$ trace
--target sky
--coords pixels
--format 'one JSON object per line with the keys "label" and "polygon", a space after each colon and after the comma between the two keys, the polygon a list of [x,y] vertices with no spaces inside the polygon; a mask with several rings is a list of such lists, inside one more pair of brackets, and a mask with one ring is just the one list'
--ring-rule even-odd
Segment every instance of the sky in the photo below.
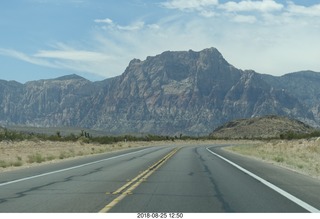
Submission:
{"label": "sky", "polygon": [[236,67],[244,70],[251,69],[257,72],[279,76],[289,73],[304,70],[320,71],[320,0],[137,0],[2,0],[0,6],[0,80],[13,80],[23,83],[34,80],[55,78],[70,74],[77,74],[92,81],[97,81],[116,76],[123,73],[131,60],[135,58],[145,60],[147,56],[154,56],[165,51],[185,51],[189,50],[200,51],[206,48],[214,47],[218,49],[229,63]]}

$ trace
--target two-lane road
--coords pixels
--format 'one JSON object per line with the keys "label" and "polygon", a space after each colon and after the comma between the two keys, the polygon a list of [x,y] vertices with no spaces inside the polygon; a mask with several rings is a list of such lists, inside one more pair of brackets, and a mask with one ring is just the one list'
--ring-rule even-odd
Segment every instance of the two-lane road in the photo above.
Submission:
{"label": "two-lane road", "polygon": [[[167,146],[144,148],[77,159],[52,165],[45,165],[40,167],[4,173],[0,174],[0,212],[309,212],[304,203],[316,212],[320,207],[320,181],[274,166],[224,152],[216,145],[191,145],[182,147]],[[273,185],[282,189],[303,203],[298,203],[269,187],[249,174],[242,171],[222,158],[226,158],[234,162],[265,179]],[[219,158],[215,153],[224,156]]]}

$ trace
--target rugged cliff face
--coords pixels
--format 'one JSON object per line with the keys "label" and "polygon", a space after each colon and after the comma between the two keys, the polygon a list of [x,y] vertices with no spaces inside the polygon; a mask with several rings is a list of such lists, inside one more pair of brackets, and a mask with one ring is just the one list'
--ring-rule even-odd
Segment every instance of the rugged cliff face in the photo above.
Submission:
{"label": "rugged cliff face", "polygon": [[229,64],[215,47],[197,52],[192,51],[172,52],[168,51],[153,57],[149,57],[143,61],[135,59],[131,61],[123,74],[117,77],[98,82],[91,82],[76,75],[72,75],[50,80],[31,81],[25,84],[14,82],[0,81],[0,124],[23,124],[35,126],[72,126],[88,128],[101,129],[111,133],[134,133],[177,134],[200,135],[209,134],[213,129],[230,120],[272,114],[288,116],[298,119],[313,125],[320,125],[320,107],[319,103],[320,95],[320,74],[311,72],[290,74],[279,77],[259,74],[253,71],[242,71]]}
{"label": "rugged cliff face", "polygon": [[167,134],[172,133],[205,133],[212,124],[215,116],[214,109],[223,102],[223,98],[233,84],[240,76],[241,72],[226,62],[220,53],[215,49],[209,49],[198,53],[193,51],[185,52],[165,52],[160,55],[153,57],[148,57],[145,61],[133,60],[123,74],[115,80],[106,96],[105,104],[102,108],[108,110],[97,125],[97,129],[111,123],[115,131],[121,129],[132,130],[135,132],[150,132]]}
{"label": "rugged cliff face", "polygon": [[89,81],[76,75],[71,75],[50,80],[44,80],[27,82],[26,84],[21,84],[14,82],[3,82],[6,86],[0,85],[0,89],[3,89],[1,102],[0,117],[2,124],[21,124],[35,126],[43,126],[47,127],[52,126],[77,126],[86,116],[90,110],[92,96],[96,90],[92,82]]}

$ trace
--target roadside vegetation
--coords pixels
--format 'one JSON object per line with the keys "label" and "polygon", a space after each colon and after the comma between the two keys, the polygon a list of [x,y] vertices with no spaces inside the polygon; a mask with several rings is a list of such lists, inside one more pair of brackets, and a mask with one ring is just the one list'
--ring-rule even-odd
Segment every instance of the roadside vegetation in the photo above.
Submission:
{"label": "roadside vegetation", "polygon": [[308,138],[310,139],[288,140],[274,140],[262,141],[258,143],[251,145],[246,145],[234,146],[226,149],[239,154],[247,156],[253,157],[281,166],[286,167],[305,174],[318,178],[320,178],[320,138]]}
{"label": "roadside vegetation", "polygon": [[262,140],[266,141],[273,140],[292,140],[307,139],[320,137],[320,130],[316,130],[310,133],[300,133],[291,131],[282,133],[277,136],[271,137],[251,137],[247,136],[235,137],[230,138],[225,136],[219,137],[214,137],[210,136],[209,138],[212,140]]}
{"label": "roadside vegetation", "polygon": [[201,137],[185,136],[181,134],[173,136],[154,135],[150,134],[144,135],[132,135],[106,136],[108,135],[103,136],[99,135],[100,136],[94,136],[88,131],[81,130],[81,132],[76,134],[72,133],[67,135],[63,135],[61,131],[58,131],[54,134],[43,134],[31,132],[21,132],[13,131],[6,129],[0,130],[0,141],[14,141],[31,140],[35,141],[39,140],[44,141],[70,142],[75,142],[80,141],[84,143],[94,143],[107,144],[111,144],[119,142],[124,142],[128,141],[132,142],[139,141],[166,141],[171,140],[169,141],[182,140],[190,140],[207,139],[210,137]]}
{"label": "roadside vegetation", "polygon": [[292,140],[295,139],[307,139],[311,138],[320,137],[320,130],[316,130],[310,133],[298,133],[292,132],[292,131],[281,134],[279,136],[280,139]]}
{"label": "roadside vegetation", "polygon": [[4,129],[0,129],[0,171],[11,169],[17,167],[35,165],[45,162],[54,162],[74,157],[90,155],[143,146],[167,144],[173,144],[193,142],[207,141],[228,143],[235,142],[237,146],[229,147],[227,150],[244,155],[258,158],[279,165],[288,167],[320,178],[320,130],[305,134],[290,132],[283,133],[274,138],[257,138],[253,139],[245,138],[234,139],[224,138],[213,138],[212,136],[196,137],[185,136],[181,134],[176,136],[140,135],[107,136],[99,135],[94,136],[88,131],[82,130],[76,134],[70,133],[67,136],[60,131],[55,131],[54,134],[42,134],[30,132],[21,132]]}
{"label": "roadside vegetation", "polygon": [[66,134],[63,132],[58,130],[52,133],[55,134],[47,134],[23,131],[22,132],[5,129],[0,129],[0,171],[6,169],[10,169],[15,167],[35,165],[45,162],[57,162],[55,161],[76,157],[96,154],[137,147],[152,145],[159,145],[165,142],[174,143],[179,140],[200,140],[205,138],[192,137],[180,135],[174,136],[142,135],[137,136],[133,135],[112,136],[94,135],[88,131],[82,130],[76,134],[72,133]]}

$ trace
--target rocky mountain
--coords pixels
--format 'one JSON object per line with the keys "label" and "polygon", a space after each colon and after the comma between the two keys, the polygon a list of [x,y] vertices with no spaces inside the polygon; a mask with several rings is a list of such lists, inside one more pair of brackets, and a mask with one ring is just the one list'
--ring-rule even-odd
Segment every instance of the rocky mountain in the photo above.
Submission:
{"label": "rocky mountain", "polygon": [[60,126],[79,127],[103,130],[110,133],[148,133],[168,135],[186,134],[191,135],[207,135],[215,128],[231,120],[273,114],[295,118],[314,126],[320,126],[320,73],[308,71],[288,74],[280,77],[276,77],[257,73],[253,71],[243,71],[229,64],[218,50],[213,47],[199,52],[191,51],[172,52],[168,51],[142,61],[137,59],[132,60],[122,75],[102,81],[92,82],[76,75],[71,75],[55,79],[34,81],[23,84],[11,81],[0,81],[0,125],[19,124],[43,127]]}
{"label": "rocky mountain", "polygon": [[260,138],[264,139],[269,138],[278,138],[288,133],[293,133],[297,135],[302,134],[310,134],[316,131],[316,129],[300,121],[294,119],[290,119],[286,117],[272,115],[266,116],[244,119],[240,119],[231,121],[219,127],[213,131],[210,135],[212,138],[243,139],[255,139]]}

